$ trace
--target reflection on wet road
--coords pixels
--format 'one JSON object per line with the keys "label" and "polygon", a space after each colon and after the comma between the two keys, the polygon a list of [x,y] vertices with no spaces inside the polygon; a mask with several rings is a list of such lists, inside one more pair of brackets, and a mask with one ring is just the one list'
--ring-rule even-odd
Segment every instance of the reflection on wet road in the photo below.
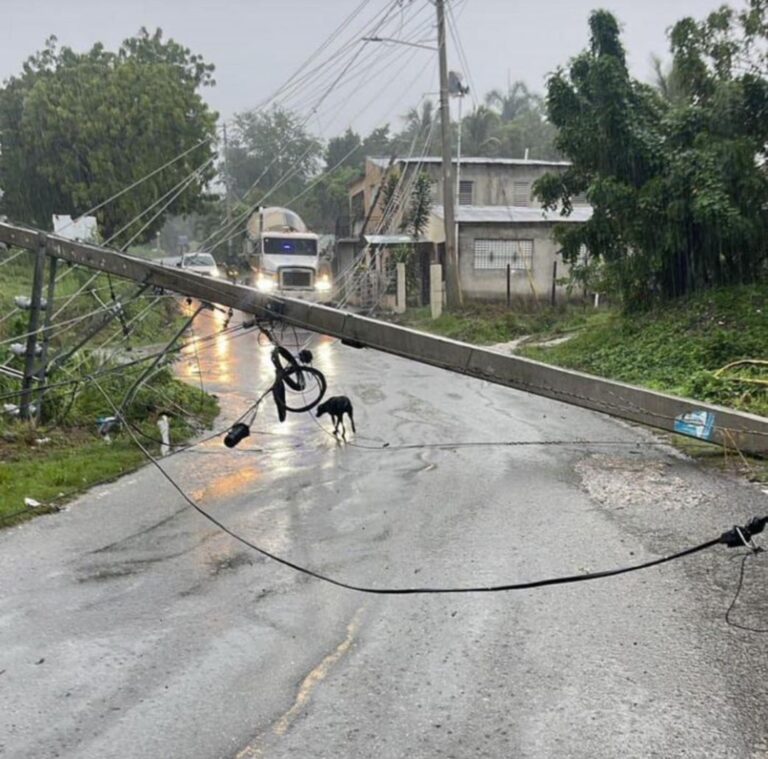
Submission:
{"label": "reflection on wet road", "polygon": [[[504,596],[367,597],[320,583],[245,548],[192,510],[152,466],[85,494],[66,511],[0,534],[0,697],[0,756],[55,756],[79,759],[167,757],[297,757],[570,756],[611,759],[616,756],[759,756],[766,714],[762,648],[727,634],[718,625],[723,599],[711,590],[717,559],[702,557],[618,581]],[[723,514],[752,513],[753,492],[706,476],[660,449],[633,445],[648,434],[589,412],[313,336],[314,363],[329,379],[329,394],[352,398],[358,432],[344,445],[307,414],[291,414],[282,425],[269,397],[259,410],[251,436],[230,451],[218,437],[162,460],[162,467],[207,511],[238,534],[297,564],[355,584],[397,587],[495,584],[620,565],[674,551],[690,543],[692,523],[704,538],[723,526]],[[254,332],[219,334],[227,315],[218,311],[202,313],[175,370],[186,380],[220,396],[220,429],[236,420],[272,382],[271,347]],[[573,440],[618,441],[615,446],[544,446],[540,441]],[[310,337],[288,329],[281,337],[290,348]],[[503,440],[525,446],[449,446]],[[657,493],[678,504],[658,505]],[[632,488],[640,477],[641,498]]]}

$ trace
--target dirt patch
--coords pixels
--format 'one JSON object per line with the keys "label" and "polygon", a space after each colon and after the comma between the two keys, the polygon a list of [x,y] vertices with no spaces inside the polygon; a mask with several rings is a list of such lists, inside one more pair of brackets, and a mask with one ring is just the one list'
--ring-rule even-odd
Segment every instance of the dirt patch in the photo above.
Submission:
{"label": "dirt patch", "polygon": [[664,461],[629,459],[602,454],[598,454],[578,462],[575,468],[581,479],[583,486],[594,500],[614,510],[653,507],[672,509],[694,507],[701,503],[704,495],[671,471],[672,464]]}

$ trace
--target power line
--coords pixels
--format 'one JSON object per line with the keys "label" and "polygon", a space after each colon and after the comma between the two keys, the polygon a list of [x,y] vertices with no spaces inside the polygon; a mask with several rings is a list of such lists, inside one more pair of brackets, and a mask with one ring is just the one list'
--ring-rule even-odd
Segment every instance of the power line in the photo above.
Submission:
{"label": "power line", "polygon": [[[528,590],[537,588],[603,579],[646,569],[690,556],[721,544],[728,545],[734,531],[751,535],[761,531],[768,521],[768,517],[755,520],[763,524],[750,530],[749,526],[734,529],[718,537],[672,554],[637,564],[601,571],[504,584],[448,587],[372,587],[343,581],[291,561],[267,550],[236,532],[204,509],[188,495],[138,439],[131,427],[127,426],[129,433],[146,458],[159,470],[162,475],[192,508],[232,538],[269,559],[304,575],[347,590],[373,595],[412,595],[457,594],[497,592],[506,592],[516,590]],[[118,417],[122,418],[117,407],[98,382],[94,379],[94,384]]]}

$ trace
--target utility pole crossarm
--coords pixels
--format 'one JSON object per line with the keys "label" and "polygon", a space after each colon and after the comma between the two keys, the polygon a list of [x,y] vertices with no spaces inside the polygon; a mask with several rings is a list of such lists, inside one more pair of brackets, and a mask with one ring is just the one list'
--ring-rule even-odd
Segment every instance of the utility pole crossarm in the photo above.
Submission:
{"label": "utility pole crossarm", "polygon": [[[47,255],[151,286],[158,286],[181,294],[301,328],[338,338],[348,345],[370,348],[458,373],[672,432],[679,432],[706,441],[761,455],[768,455],[768,418],[658,392],[561,368],[424,333],[314,303],[269,295],[248,287],[161,265],[96,246],[83,244],[0,222],[0,241],[34,251],[43,237]],[[696,418],[708,419],[706,428],[696,428]]]}

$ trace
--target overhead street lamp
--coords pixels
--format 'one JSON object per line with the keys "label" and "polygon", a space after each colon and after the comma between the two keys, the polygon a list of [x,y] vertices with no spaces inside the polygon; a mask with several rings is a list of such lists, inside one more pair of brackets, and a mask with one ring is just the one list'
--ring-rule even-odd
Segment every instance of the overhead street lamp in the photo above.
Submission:
{"label": "overhead street lamp", "polygon": [[363,37],[362,40],[369,42],[386,42],[420,48],[434,51],[438,51],[437,47],[428,45],[385,37],[372,36],[370,37]]}

